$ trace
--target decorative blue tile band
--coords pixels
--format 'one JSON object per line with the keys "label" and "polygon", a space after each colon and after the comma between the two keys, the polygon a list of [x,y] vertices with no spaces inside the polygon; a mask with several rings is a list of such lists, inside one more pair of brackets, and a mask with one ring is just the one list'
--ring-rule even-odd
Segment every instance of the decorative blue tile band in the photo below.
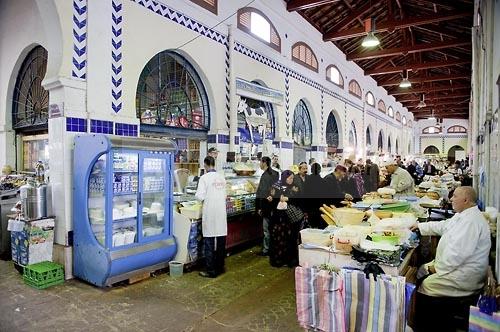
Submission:
{"label": "decorative blue tile band", "polygon": [[122,38],[123,34],[122,25],[123,19],[122,15],[123,7],[122,0],[112,0],[112,75],[111,79],[112,83],[112,108],[115,113],[119,113],[122,108],[122,45],[123,43]]}
{"label": "decorative blue tile band", "polygon": [[87,51],[87,0],[73,0],[73,45],[72,68],[72,77],[82,79],[86,79]]}
{"label": "decorative blue tile band", "polygon": [[227,43],[227,37],[224,35],[214,30],[198,21],[191,18],[186,15],[171,8],[163,4],[156,1],[150,0],[131,0],[134,2],[148,9],[153,12],[177,23],[183,26],[217,42],[223,44]]}
{"label": "decorative blue tile band", "polygon": [[91,123],[90,130],[91,132],[96,133],[113,134],[113,123],[112,121],[108,121],[98,120],[91,119]]}
{"label": "decorative blue tile band", "polygon": [[281,148],[286,149],[293,149],[293,143],[291,142],[281,142]]}
{"label": "decorative blue tile band", "polygon": [[239,142],[240,140],[238,136],[235,136],[234,140],[234,144],[237,145],[239,145]]}
{"label": "decorative blue tile band", "polygon": [[326,151],[326,147],[322,146],[311,146],[311,151],[325,152]]}
{"label": "decorative blue tile band", "polygon": [[207,135],[207,143],[216,143],[217,137],[217,135],[213,134],[209,135]]}
{"label": "decorative blue tile band", "polygon": [[115,123],[115,135],[126,136],[134,136],[134,137],[138,136],[138,126],[133,124],[119,123]]}
{"label": "decorative blue tile band", "polygon": [[68,117],[66,119],[66,131],[73,132],[87,132],[87,120],[82,118],[78,118]]}
{"label": "decorative blue tile band", "polygon": [[218,135],[218,143],[225,144],[229,144],[230,142],[230,140],[229,135],[219,134]]}

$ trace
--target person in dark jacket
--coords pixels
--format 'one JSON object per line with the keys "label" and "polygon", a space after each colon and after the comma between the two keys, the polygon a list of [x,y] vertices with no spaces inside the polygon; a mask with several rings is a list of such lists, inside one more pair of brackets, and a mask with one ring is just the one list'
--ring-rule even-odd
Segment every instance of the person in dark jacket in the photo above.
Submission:
{"label": "person in dark jacket", "polygon": [[264,234],[262,250],[260,255],[267,256],[269,249],[269,241],[270,237],[269,232],[269,224],[271,215],[273,208],[271,204],[272,200],[272,196],[270,194],[272,185],[278,181],[278,173],[271,168],[271,159],[268,157],[262,157],[260,164],[260,167],[264,172],[261,177],[259,183],[256,193],[256,210],[259,216],[261,216],[263,220],[263,232]]}
{"label": "person in dark jacket", "polygon": [[323,228],[328,225],[321,219],[319,209],[326,200],[327,196],[326,195],[327,191],[324,180],[321,176],[321,165],[317,163],[313,163],[311,166],[311,174],[307,178],[304,188],[304,193],[305,199],[303,200],[304,210],[309,226],[313,228]]}
{"label": "person in dark jacket", "polygon": [[379,170],[378,165],[373,163],[370,159],[366,159],[366,170],[365,168],[366,175],[366,180],[367,180],[365,184],[366,190],[368,192],[372,192],[377,191],[379,182]]}
{"label": "person in dark jacket", "polygon": [[437,171],[435,166],[430,163],[430,161],[424,166],[423,173],[424,171],[424,175],[430,175],[432,176],[437,175]]}
{"label": "person in dark jacket", "polygon": [[327,175],[324,179],[327,193],[326,194],[327,198],[325,203],[329,205],[341,206],[341,201],[346,200],[351,200],[354,198],[347,191],[345,179],[346,178],[347,170],[345,166],[341,165],[337,165],[335,169],[331,174]]}

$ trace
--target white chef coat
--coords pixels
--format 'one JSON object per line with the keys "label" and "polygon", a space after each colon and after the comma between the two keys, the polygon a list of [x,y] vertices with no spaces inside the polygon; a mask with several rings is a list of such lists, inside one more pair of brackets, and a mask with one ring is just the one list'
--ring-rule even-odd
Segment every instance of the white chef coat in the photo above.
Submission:
{"label": "white chef coat", "polygon": [[488,259],[491,243],[489,226],[478,207],[474,206],[456,214],[447,221],[420,223],[419,228],[422,235],[441,235],[436,254],[435,260],[427,265],[434,265],[436,272],[425,279],[418,292],[431,296],[461,297],[471,295],[482,289],[487,275]]}
{"label": "white chef coat", "polygon": [[392,175],[391,178],[391,182],[389,187],[396,190],[396,194],[401,195],[415,195],[414,185],[414,181],[409,172],[399,166]]}
{"label": "white chef coat", "polygon": [[203,201],[202,227],[203,237],[210,237],[227,236],[227,223],[226,200],[226,180],[219,172],[211,171],[200,177],[197,190],[195,195],[198,200]]}

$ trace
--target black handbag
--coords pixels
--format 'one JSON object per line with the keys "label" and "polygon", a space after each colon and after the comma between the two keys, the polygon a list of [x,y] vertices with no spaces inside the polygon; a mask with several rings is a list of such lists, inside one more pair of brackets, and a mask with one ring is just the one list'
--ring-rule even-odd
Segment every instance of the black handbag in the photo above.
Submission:
{"label": "black handbag", "polygon": [[286,213],[288,218],[291,223],[297,223],[304,219],[304,214],[301,209],[297,207],[294,205],[288,204],[288,206],[286,210]]}

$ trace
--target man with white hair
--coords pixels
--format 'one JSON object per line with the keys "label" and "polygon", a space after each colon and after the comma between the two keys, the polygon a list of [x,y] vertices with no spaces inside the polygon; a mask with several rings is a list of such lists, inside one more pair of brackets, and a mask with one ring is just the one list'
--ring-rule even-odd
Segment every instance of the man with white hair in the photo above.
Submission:
{"label": "man with white hair", "polygon": [[395,189],[397,195],[401,196],[410,195],[415,195],[414,185],[414,181],[412,177],[408,172],[408,171],[402,168],[397,165],[396,161],[387,161],[385,165],[387,172],[391,175],[391,181],[389,187]]}
{"label": "man with white hair", "polygon": [[475,190],[471,187],[459,187],[455,191],[451,200],[453,208],[457,213],[451,218],[446,221],[421,223],[417,226],[412,227],[412,230],[419,230],[422,235],[436,235],[441,236],[436,252],[436,258],[431,262],[423,265],[419,270],[418,277],[422,281],[417,291],[416,304],[416,331],[453,331],[457,328],[467,330],[466,322],[461,326],[457,326],[453,316],[459,316],[467,320],[469,307],[476,304],[479,293],[483,287],[487,276],[488,260],[491,243],[489,225],[476,204],[477,197]]}

